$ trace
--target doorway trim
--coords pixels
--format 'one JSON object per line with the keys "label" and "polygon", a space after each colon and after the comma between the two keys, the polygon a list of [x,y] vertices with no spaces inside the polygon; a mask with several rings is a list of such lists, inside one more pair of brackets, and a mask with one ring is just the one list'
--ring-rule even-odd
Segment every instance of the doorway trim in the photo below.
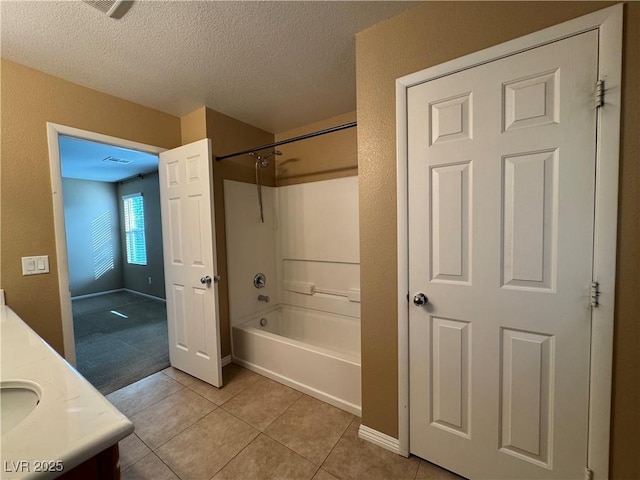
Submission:
{"label": "doorway trim", "polygon": [[75,343],[69,277],[67,247],[62,188],[61,163],[59,148],[59,136],[64,135],[144,152],[147,153],[158,154],[166,149],[93,132],[63,125],[47,122],[47,133],[54,218],[54,225],[59,291],[63,336],[64,357],[71,365],[76,366]]}
{"label": "doorway trim", "polygon": [[409,439],[410,417],[409,394],[409,305],[407,301],[409,290],[408,203],[407,91],[412,86],[465,70],[592,30],[599,30],[599,52],[598,79],[605,80],[605,104],[597,111],[597,130],[593,270],[593,280],[599,283],[600,299],[599,306],[592,309],[592,323],[588,444],[586,468],[592,471],[595,479],[607,479],[609,474],[609,460],[615,281],[618,195],[619,149],[622,78],[622,47],[623,5],[619,4],[426,69],[400,78],[396,80],[397,186],[398,338],[398,434],[397,453],[408,457],[410,450]]}

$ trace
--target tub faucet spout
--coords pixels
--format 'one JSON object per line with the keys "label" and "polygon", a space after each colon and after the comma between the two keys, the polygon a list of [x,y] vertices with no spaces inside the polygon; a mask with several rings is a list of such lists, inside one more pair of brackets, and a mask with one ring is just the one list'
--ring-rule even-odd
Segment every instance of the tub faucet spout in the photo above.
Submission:
{"label": "tub faucet spout", "polygon": [[265,302],[265,303],[269,303],[270,302],[270,298],[268,295],[264,295],[260,294],[259,296],[258,294],[258,301]]}

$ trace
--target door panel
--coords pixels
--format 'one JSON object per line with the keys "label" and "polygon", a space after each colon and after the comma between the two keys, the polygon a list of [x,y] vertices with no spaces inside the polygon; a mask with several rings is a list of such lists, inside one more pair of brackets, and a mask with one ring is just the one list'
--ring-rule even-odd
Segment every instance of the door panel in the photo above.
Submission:
{"label": "door panel", "polygon": [[432,321],[433,357],[431,376],[433,380],[431,404],[433,409],[432,416],[434,425],[454,433],[459,434],[468,438],[469,432],[470,384],[469,385],[470,360],[469,349],[470,323],[461,321],[434,317]]}
{"label": "door panel", "polygon": [[431,171],[431,187],[432,195],[430,215],[432,220],[431,233],[432,254],[431,259],[432,272],[431,277],[432,281],[447,282],[469,282],[469,227],[470,219],[469,215],[470,189],[470,163],[466,163],[434,167]]}
{"label": "door panel", "polygon": [[551,374],[554,370],[554,342],[551,336],[506,329],[502,329],[502,357],[500,390],[501,404],[500,421],[501,419],[500,446],[501,451],[539,462],[544,466],[549,467],[552,420],[551,410],[553,389]]}
{"label": "door panel", "polygon": [[555,247],[557,214],[557,150],[553,150],[514,156],[505,156],[503,160],[503,217],[502,221],[503,239],[502,263],[504,276],[502,286],[517,289],[522,287],[531,288],[551,289],[555,284],[556,270]]}
{"label": "door panel", "polygon": [[424,292],[431,301],[424,307],[411,306],[409,318],[410,378],[410,452],[470,478],[582,479],[586,465],[591,321],[589,295],[592,272],[596,116],[593,99],[597,68],[597,32],[592,31],[412,87],[407,90],[409,218],[409,283],[411,292]]}
{"label": "door panel", "polygon": [[217,283],[202,281],[205,277],[213,278],[216,264],[214,226],[212,212],[211,150],[207,139],[161,153],[159,166],[166,281],[170,360],[173,366],[217,387],[222,387],[217,288]]}

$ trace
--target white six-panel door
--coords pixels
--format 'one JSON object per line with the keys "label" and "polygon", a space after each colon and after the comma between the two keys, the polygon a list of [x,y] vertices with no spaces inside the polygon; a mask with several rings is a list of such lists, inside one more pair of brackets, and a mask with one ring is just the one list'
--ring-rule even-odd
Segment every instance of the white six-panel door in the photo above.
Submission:
{"label": "white six-panel door", "polygon": [[159,171],[168,326],[169,348],[171,365],[217,387],[222,387],[217,285],[214,281],[216,264],[214,227],[212,213],[212,189],[211,148],[209,139],[206,139],[159,154]]}
{"label": "white six-panel door", "polygon": [[409,88],[407,93],[409,218],[409,285],[412,295],[421,291],[430,299],[425,306],[411,306],[409,316],[410,380],[410,452],[470,478],[503,479],[583,479],[587,449],[591,315],[589,298],[592,275],[596,118],[593,96],[597,71],[598,33],[592,31]]}

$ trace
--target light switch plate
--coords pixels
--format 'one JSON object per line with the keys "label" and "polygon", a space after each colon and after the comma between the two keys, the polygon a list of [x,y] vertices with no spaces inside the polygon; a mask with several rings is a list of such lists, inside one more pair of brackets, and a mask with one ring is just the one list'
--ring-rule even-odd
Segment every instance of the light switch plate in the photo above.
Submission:
{"label": "light switch plate", "polygon": [[22,257],[22,271],[23,275],[35,275],[40,274],[49,273],[49,263],[48,255],[42,256]]}

